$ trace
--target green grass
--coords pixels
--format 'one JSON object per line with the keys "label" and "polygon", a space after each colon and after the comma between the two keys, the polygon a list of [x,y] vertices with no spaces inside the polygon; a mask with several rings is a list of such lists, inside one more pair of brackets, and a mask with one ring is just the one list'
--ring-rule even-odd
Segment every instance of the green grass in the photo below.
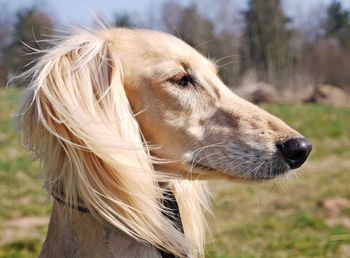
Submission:
{"label": "green grass", "polygon": [[[340,197],[350,199],[350,161],[350,108],[339,108],[317,105],[263,105],[264,108],[280,117],[311,140],[314,146],[310,161],[290,180],[282,179],[274,182],[261,184],[244,184],[220,181],[211,182],[213,197],[213,208],[215,217],[209,217],[209,225],[212,230],[212,236],[208,241],[207,258],[241,258],[328,257],[350,257],[350,254],[342,254],[344,247],[350,247],[350,230],[342,223],[329,224],[326,219],[324,208],[318,204],[325,198]],[[0,89],[0,258],[10,257],[23,258],[37,257],[46,232],[46,225],[35,226],[24,232],[18,229],[5,226],[11,220],[24,217],[47,217],[50,212],[50,205],[43,189],[38,163],[30,160],[27,152],[20,147],[10,119],[15,113],[19,101],[20,89]],[[338,214],[339,218],[350,218],[350,207],[346,207]]]}
{"label": "green grass", "polygon": [[50,208],[48,204],[46,195],[42,189],[42,182],[40,179],[40,175],[38,163],[30,160],[27,152],[19,146],[17,136],[14,129],[13,120],[17,107],[20,94],[20,89],[0,89],[0,257],[3,258],[37,257],[43,238],[44,234],[43,230],[38,227],[31,229],[29,233],[18,232],[17,228],[12,230],[5,226],[7,221],[12,219],[30,216],[48,216]]}
{"label": "green grass", "polygon": [[29,257],[37,257],[40,251],[41,241],[37,239],[23,239],[19,241],[15,241],[7,245],[4,245],[0,251],[0,257],[8,258]]}

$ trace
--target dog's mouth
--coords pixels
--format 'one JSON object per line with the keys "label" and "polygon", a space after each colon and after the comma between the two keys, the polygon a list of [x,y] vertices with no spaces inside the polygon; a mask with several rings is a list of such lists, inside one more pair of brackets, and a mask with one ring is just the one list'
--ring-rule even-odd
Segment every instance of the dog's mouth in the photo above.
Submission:
{"label": "dog's mouth", "polygon": [[248,167],[235,167],[234,165],[230,168],[217,167],[210,165],[197,162],[192,162],[193,173],[200,175],[204,175],[213,174],[220,175],[231,178],[235,180],[248,181],[254,181],[258,182],[271,180],[284,175],[291,170],[290,166],[282,159],[276,155],[258,165],[252,168]]}

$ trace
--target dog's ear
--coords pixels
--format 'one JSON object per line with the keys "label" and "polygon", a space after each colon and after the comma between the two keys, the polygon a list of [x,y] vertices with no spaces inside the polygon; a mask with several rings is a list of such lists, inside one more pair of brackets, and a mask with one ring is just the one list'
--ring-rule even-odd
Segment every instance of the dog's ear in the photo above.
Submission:
{"label": "dog's ear", "polygon": [[149,153],[142,140],[139,127],[130,106],[124,90],[122,69],[115,44],[106,38],[106,34],[95,34],[81,31],[78,35],[65,39],[40,58],[35,66],[23,76],[31,77],[31,82],[24,99],[19,118],[19,127],[25,144],[36,154],[43,164],[48,190],[63,193],[68,208],[79,202],[83,202],[95,216],[106,221],[136,239],[169,251],[180,256],[189,251],[182,233],[178,231],[174,225],[163,216],[158,202],[161,194],[152,165]]}

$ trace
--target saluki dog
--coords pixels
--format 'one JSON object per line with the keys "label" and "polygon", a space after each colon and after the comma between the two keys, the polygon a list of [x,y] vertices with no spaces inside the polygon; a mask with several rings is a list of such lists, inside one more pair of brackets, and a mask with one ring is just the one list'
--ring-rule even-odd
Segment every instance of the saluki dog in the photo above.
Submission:
{"label": "saluki dog", "polygon": [[55,42],[49,50],[45,51],[33,66],[21,76],[28,84],[19,113],[18,126],[23,144],[41,161],[46,189],[53,198],[53,207],[47,235],[40,257],[50,258],[77,257],[126,257],[130,258],[163,257],[203,257],[206,230],[205,215],[208,205],[205,181],[209,179],[221,179],[245,181],[262,181],[274,178],[302,165],[313,147],[306,139],[279,119],[237,96],[222,83],[214,64],[181,40],[173,36],[155,31],[117,28],[94,31],[79,30]]}

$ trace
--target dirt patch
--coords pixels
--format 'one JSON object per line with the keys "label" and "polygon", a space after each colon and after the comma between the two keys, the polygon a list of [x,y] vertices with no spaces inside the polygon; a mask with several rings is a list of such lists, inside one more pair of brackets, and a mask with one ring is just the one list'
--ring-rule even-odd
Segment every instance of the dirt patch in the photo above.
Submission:
{"label": "dirt patch", "polygon": [[331,218],[338,217],[342,209],[350,207],[350,201],[344,198],[339,197],[335,197],[333,198],[328,198],[321,200],[320,205],[322,208],[324,212],[324,216],[327,218]]}
{"label": "dirt patch", "polygon": [[350,245],[341,245],[339,249],[339,257],[342,258],[349,258],[350,256]]}
{"label": "dirt patch", "polygon": [[320,201],[319,206],[320,206],[322,211],[322,215],[324,218],[326,224],[330,226],[341,225],[349,229],[350,229],[350,218],[341,214],[344,209],[350,208],[350,201],[347,199],[340,197],[334,197],[330,198],[326,198]]}
{"label": "dirt patch", "polygon": [[46,226],[49,222],[49,218],[45,217],[21,217],[23,218],[18,218],[10,220],[4,222],[0,228],[0,246],[22,239],[30,237],[33,237],[33,235],[38,235],[39,227]]}
{"label": "dirt patch", "polygon": [[49,220],[47,217],[24,217],[22,218],[18,218],[10,220],[4,223],[4,227],[15,227],[19,228],[26,229],[30,228],[44,225],[48,224]]}

